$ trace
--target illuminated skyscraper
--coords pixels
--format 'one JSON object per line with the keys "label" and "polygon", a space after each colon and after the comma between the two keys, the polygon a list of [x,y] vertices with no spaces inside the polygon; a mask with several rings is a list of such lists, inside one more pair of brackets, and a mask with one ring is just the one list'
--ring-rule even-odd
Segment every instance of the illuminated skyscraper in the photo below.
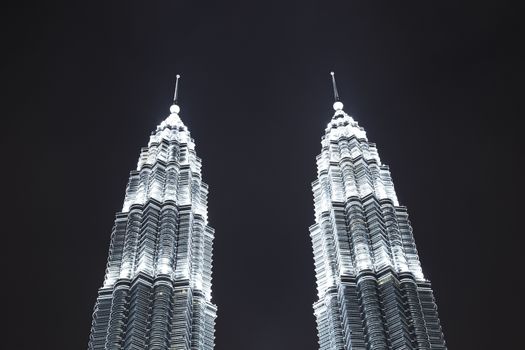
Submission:
{"label": "illuminated skyscraper", "polygon": [[335,99],[334,108],[335,112],[325,131],[321,153],[317,158],[318,178],[312,183],[315,206],[315,223],[310,229],[313,249],[319,301],[314,303],[314,311],[317,321],[320,350],[446,349],[430,282],[423,276],[406,208],[399,205],[388,166],[381,163],[375,144],[368,141],[365,132],[352,117],[345,113],[339,99],[334,77],[332,72]]}
{"label": "illuminated skyscraper", "polygon": [[212,270],[212,245],[214,231],[207,223],[207,200],[208,186],[201,180],[201,161],[196,155],[194,142],[187,128],[180,119],[176,86],[174,102],[170,109],[171,114],[152,133],[147,147],[141,150],[137,168],[130,175],[122,211],[117,213],[112,232],[106,274],[95,305],[88,348],[92,350],[99,349],[144,349],[211,350],[214,346],[214,328],[217,308],[211,301]]}

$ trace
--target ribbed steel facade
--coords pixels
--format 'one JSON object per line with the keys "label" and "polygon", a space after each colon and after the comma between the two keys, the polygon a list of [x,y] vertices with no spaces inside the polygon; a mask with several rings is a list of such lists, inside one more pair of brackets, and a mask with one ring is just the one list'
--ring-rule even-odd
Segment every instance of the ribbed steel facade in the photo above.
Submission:
{"label": "ribbed steel facade", "polygon": [[352,117],[344,112],[342,103],[336,101],[334,116],[327,126],[322,142],[322,152],[317,158],[318,178],[312,183],[315,206],[315,224],[310,227],[314,256],[318,295],[318,301],[314,303],[314,313],[317,321],[320,350],[441,349],[446,349],[431,285],[422,272],[406,208],[399,205],[388,167],[381,163],[375,144],[368,141],[365,132]]}
{"label": "ribbed steel facade", "polygon": [[201,161],[195,153],[195,145],[186,126],[182,122],[178,114],[180,109],[175,104],[169,117],[160,124],[150,138],[148,146],[142,149],[136,170],[131,172],[122,211],[117,214],[112,233],[105,279],[95,305],[88,348],[92,350],[101,349],[174,349],[211,350],[214,346],[214,329],[217,307],[211,302],[212,246],[214,231],[207,223],[207,198],[208,188],[201,178]]}

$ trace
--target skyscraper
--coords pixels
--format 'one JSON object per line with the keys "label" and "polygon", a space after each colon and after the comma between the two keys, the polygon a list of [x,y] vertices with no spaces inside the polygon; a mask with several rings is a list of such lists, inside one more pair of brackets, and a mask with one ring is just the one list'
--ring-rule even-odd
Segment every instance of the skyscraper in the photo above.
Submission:
{"label": "skyscraper", "polygon": [[117,213],[112,232],[106,274],[95,305],[88,348],[92,350],[99,349],[172,349],[211,350],[214,346],[214,327],[217,308],[211,301],[212,245],[214,231],[207,223],[207,201],[208,187],[201,179],[201,161],[196,154],[194,141],[179,116],[180,108],[177,103],[178,75],[177,77],[174,102],[170,109],[171,114],[159,124],[151,136],[147,147],[142,148],[136,170],[131,171],[122,211]]}
{"label": "skyscraper", "polygon": [[320,350],[438,349],[446,349],[430,282],[423,276],[406,208],[399,205],[388,166],[381,163],[375,144],[368,141],[365,131],[355,120],[344,111],[338,95],[333,73],[331,72],[335,98],[334,114],[326,129],[321,142],[322,150],[317,159],[318,178],[312,183],[315,208],[315,224],[310,227],[317,283],[318,301],[314,303],[314,312],[317,322]]}

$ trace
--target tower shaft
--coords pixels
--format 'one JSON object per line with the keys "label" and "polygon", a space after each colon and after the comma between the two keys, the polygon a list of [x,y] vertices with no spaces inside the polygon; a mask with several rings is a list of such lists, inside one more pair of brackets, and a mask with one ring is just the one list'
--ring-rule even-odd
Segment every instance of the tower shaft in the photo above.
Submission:
{"label": "tower shaft", "polygon": [[368,141],[365,131],[343,109],[343,104],[337,100],[334,105],[335,113],[327,127],[322,142],[321,154],[317,158],[317,179],[312,183],[315,212],[315,224],[310,227],[317,283],[318,301],[314,303],[314,312],[317,322],[320,350],[343,350],[446,349],[430,282],[423,276],[406,208],[399,205],[388,166],[381,163],[375,144]]}
{"label": "tower shaft", "polygon": [[112,232],[106,274],[95,305],[90,337],[88,346],[89,350],[108,349],[142,349],[212,350],[214,346],[214,327],[217,308],[211,301],[212,269],[212,245],[215,231],[208,225],[207,212],[207,202],[208,186],[201,180],[201,161],[196,155],[194,142],[178,114],[180,107],[173,105],[170,116],[160,124],[151,136],[147,147],[142,148],[136,170],[131,171],[122,211],[117,213]]}

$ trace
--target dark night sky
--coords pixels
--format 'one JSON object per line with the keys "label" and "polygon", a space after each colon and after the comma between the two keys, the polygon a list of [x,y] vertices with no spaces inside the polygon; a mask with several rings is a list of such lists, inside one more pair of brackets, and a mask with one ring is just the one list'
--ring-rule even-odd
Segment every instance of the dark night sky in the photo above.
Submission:
{"label": "dark night sky", "polygon": [[315,157],[320,151],[320,138],[333,112],[329,70],[335,70],[345,109],[366,128],[370,140],[377,143],[382,161],[390,165],[400,203],[408,206],[424,272],[432,281],[449,349],[517,349],[524,287],[520,229],[522,178],[517,175],[521,161],[518,118],[523,116],[523,58],[518,51],[524,42],[518,27],[523,11],[504,2],[464,4],[437,2],[293,1],[267,1],[257,4],[246,1],[182,1],[81,3],[62,5],[21,3],[3,11],[3,128],[3,227],[5,268],[3,293],[7,293],[8,349],[83,349],[87,346],[92,310],[104,273],[110,234],[115,212],[121,209],[127,178],[155,125],[167,116],[176,73],[182,74],[180,99],[181,115],[196,141],[198,154],[203,160],[203,179],[210,185],[209,222],[215,229],[213,298],[219,309],[216,330],[216,350],[259,349],[318,349],[312,305],[316,297],[312,251],[308,229],[314,219],[310,183],[316,176]]}

